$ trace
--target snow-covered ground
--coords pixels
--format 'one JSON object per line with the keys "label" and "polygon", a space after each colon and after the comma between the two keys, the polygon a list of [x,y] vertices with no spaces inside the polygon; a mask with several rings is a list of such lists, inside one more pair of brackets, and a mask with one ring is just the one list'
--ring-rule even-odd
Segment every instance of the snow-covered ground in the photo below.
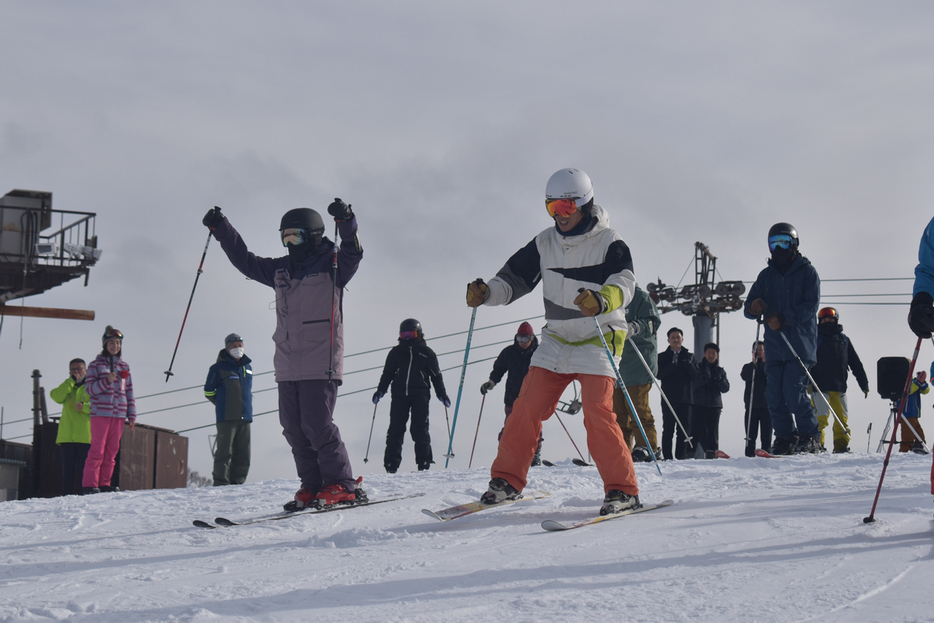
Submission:
{"label": "snow-covered ground", "polygon": [[494,509],[443,524],[418,512],[425,507],[438,509],[476,499],[487,486],[486,468],[371,476],[364,483],[372,499],[424,490],[420,498],[254,525],[209,530],[192,527],[192,520],[267,514],[293,495],[297,481],[277,480],[235,487],[135,492],[0,503],[0,621],[388,621],[719,621],[908,622],[934,619],[930,457],[894,454],[888,470],[874,524],[866,525],[884,455],[855,454],[661,463],[663,477],[650,465],[637,465],[644,503],[674,498],[675,506],[566,532],[544,532],[539,525],[544,519],[581,520],[596,513],[602,494],[597,470],[567,463],[532,470],[529,488],[549,490],[553,497]]}

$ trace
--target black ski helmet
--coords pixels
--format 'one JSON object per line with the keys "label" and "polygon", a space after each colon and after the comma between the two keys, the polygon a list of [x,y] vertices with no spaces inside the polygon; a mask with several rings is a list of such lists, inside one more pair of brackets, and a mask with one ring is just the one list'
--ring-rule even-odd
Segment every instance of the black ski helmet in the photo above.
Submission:
{"label": "black ski helmet", "polygon": [[797,248],[799,241],[798,235],[796,229],[791,224],[784,222],[780,222],[773,225],[768,232],[768,239],[770,239],[774,236],[779,235],[787,235],[791,237],[793,246]]}
{"label": "black ski helmet", "polygon": [[403,320],[399,329],[400,333],[404,331],[416,331],[419,337],[423,337],[422,327],[419,322],[419,321],[413,318]]}
{"label": "black ski helmet", "polygon": [[[319,213],[309,208],[295,208],[285,213],[280,222],[280,233],[286,229],[303,229],[309,231],[309,239],[297,246],[301,255],[306,257],[315,251],[320,244],[324,233],[324,223]],[[289,255],[293,254],[292,246]]]}

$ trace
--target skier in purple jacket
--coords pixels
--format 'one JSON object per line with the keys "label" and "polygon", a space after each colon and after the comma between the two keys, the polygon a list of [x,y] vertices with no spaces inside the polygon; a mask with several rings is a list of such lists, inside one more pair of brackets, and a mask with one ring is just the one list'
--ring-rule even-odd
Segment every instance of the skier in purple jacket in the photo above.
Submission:
{"label": "skier in purple jacket", "polygon": [[285,505],[286,510],[299,510],[306,507],[366,501],[366,495],[353,477],[348,454],[332,416],[339,387],[342,383],[343,343],[342,305],[343,289],[356,272],[363,252],[356,235],[357,223],[350,206],[338,198],[328,206],[328,213],[335,219],[341,239],[339,247],[324,236],[324,223],[317,211],[307,208],[297,208],[287,212],[280,222],[280,237],[289,254],[278,258],[258,257],[251,253],[237,231],[217,207],[205,214],[203,223],[220,243],[233,266],[246,276],[275,290],[277,325],[273,338],[276,346],[274,365],[279,397],[278,405],[283,434],[291,447],[301,485],[293,500]]}

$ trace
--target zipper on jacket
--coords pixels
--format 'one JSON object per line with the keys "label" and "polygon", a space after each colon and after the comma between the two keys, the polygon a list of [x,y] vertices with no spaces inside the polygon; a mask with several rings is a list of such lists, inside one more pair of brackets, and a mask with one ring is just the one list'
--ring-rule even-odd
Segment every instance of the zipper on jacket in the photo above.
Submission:
{"label": "zipper on jacket", "polygon": [[408,398],[409,394],[409,385],[412,366],[414,359],[413,350],[412,346],[409,346],[409,352],[410,360],[408,366],[406,375],[405,390],[405,394]]}

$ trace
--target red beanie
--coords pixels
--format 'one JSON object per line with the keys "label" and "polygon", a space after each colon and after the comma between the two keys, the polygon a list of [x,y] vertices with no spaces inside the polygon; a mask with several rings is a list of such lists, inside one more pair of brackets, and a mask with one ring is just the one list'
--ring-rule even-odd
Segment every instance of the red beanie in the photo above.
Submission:
{"label": "red beanie", "polygon": [[518,332],[517,330],[517,335],[524,336],[534,336],[534,330],[532,326],[527,322],[523,322],[519,327]]}

